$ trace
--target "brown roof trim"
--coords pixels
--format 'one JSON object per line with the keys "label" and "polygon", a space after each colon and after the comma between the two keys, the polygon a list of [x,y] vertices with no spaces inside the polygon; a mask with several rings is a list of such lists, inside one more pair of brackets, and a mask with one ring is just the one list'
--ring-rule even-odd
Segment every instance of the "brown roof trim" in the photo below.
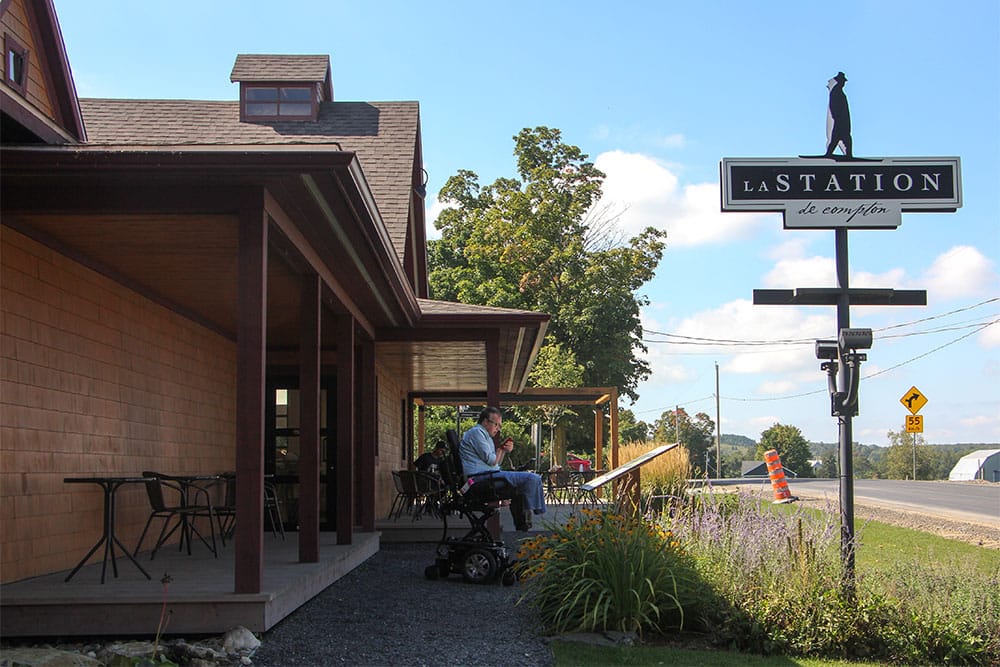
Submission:
{"label": "brown roof trim", "polygon": [[86,142],[86,132],[72,74],[56,12],[52,0],[27,0],[26,4],[38,19],[37,26],[41,39],[39,47],[44,53],[48,66],[45,70],[51,74],[57,108],[59,112],[61,125],[80,142]]}
{"label": "brown roof trim", "polygon": [[15,159],[18,170],[35,168],[44,169],[47,173],[97,170],[146,169],[180,173],[222,168],[233,174],[269,174],[290,173],[347,168],[355,158],[355,153],[314,146],[204,146],[163,146],[141,147],[129,146],[126,150],[109,148],[104,146],[36,146],[3,147],[5,166]]}
{"label": "brown roof trim", "polygon": [[[501,406],[524,405],[586,405],[599,406],[610,402],[617,393],[616,387],[543,388],[529,387],[518,393],[502,392],[499,395]],[[486,404],[486,391],[431,391],[421,392],[409,392],[410,398],[419,405],[427,405]]]}
{"label": "brown roof trim", "polygon": [[61,127],[54,121],[43,116],[31,107],[24,105],[23,101],[11,96],[5,88],[0,88],[0,109],[29,131],[48,144],[68,144],[73,142],[74,138],[66,129]]}
{"label": "brown roof trim", "polygon": [[491,322],[502,321],[506,323],[518,325],[547,323],[551,318],[549,314],[534,311],[468,304],[421,298],[417,300],[421,313],[420,325],[425,326],[437,326],[474,325],[478,322]]}

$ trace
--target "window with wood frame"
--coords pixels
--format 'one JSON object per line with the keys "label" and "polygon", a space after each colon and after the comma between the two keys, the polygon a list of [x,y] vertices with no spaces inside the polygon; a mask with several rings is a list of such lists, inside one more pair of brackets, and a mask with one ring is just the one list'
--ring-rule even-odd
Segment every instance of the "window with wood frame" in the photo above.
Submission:
{"label": "window with wood frame", "polygon": [[275,85],[243,84],[242,89],[243,96],[241,114],[244,120],[274,120],[315,119],[318,111],[318,100],[313,85]]}
{"label": "window with wood frame", "polygon": [[10,34],[5,34],[4,43],[4,61],[5,79],[7,84],[22,95],[26,95],[28,76],[29,54],[28,49],[19,43]]}

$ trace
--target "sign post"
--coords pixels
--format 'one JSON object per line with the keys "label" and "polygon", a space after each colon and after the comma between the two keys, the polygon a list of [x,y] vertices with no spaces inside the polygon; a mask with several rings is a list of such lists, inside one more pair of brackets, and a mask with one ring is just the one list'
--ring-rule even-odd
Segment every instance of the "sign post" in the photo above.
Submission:
{"label": "sign post", "polygon": [[911,439],[912,453],[913,477],[915,481],[917,477],[916,462],[916,433],[923,433],[924,429],[923,416],[917,414],[926,404],[929,400],[914,386],[907,390],[900,399],[900,403],[912,414],[906,416],[905,421],[905,432],[909,434],[914,434]]}
{"label": "sign post", "polygon": [[925,290],[853,289],[849,286],[848,237],[849,229],[892,229],[901,226],[901,212],[954,211],[962,206],[960,158],[860,158],[854,156],[849,108],[844,88],[848,78],[840,71],[826,83],[829,91],[827,146],[825,154],[787,158],[722,158],[721,165],[721,211],[781,211],[785,229],[834,229],[837,286],[833,288],[813,288],[753,290],[755,305],[836,305],[838,339],[816,341],[816,354],[827,374],[832,416],[838,419],[841,523],[841,547],[845,590],[854,594],[854,536],[853,442],[852,417],[857,415],[861,364],[867,356],[857,351],[871,347],[871,329],[851,329],[850,305],[927,305]]}

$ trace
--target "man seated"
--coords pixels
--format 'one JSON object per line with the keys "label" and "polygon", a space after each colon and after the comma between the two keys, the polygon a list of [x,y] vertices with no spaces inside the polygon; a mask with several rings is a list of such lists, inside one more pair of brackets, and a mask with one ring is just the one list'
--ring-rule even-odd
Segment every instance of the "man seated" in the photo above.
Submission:
{"label": "man seated", "polygon": [[480,413],[477,425],[463,434],[459,450],[464,473],[478,483],[480,475],[492,473],[494,478],[503,479],[516,489],[510,507],[516,530],[525,532],[531,528],[531,514],[542,514],[546,512],[541,476],[531,472],[511,471],[500,470],[500,466],[506,455],[513,450],[513,440],[508,438],[497,446],[496,441],[501,429],[502,412],[497,407],[487,407]]}
{"label": "man seated", "polygon": [[414,461],[414,465],[416,469],[438,477],[442,477],[442,469],[445,464],[447,449],[443,441],[437,442],[432,450],[423,454]]}

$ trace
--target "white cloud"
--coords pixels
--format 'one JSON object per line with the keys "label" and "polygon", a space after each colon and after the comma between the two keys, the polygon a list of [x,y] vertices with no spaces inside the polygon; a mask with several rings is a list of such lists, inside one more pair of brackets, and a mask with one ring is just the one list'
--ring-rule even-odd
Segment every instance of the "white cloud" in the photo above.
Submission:
{"label": "white cloud", "polygon": [[836,283],[836,270],[834,260],[828,257],[815,256],[806,258],[782,259],[777,261],[774,267],[763,278],[763,283],[766,287],[786,289],[801,287],[834,287]]}
{"label": "white cloud", "polygon": [[617,150],[603,153],[595,158],[595,166],[606,174],[602,199],[597,205],[613,211],[624,211],[617,222],[627,235],[633,236],[648,226],[666,230],[668,234],[667,242],[671,247],[693,246],[711,243],[730,242],[745,238],[765,223],[773,224],[774,214],[724,213],[720,212],[719,183],[690,184],[681,187],[677,175],[666,165],[646,155]]}
{"label": "white cloud", "polygon": [[928,283],[927,287],[928,291],[944,298],[954,298],[995,292],[1000,279],[994,268],[994,263],[973,246],[955,246],[937,257],[933,263],[924,274],[924,281]]}
{"label": "white cloud", "polygon": [[[797,287],[835,287],[837,283],[835,260],[830,257],[817,256],[805,257],[803,245],[796,240],[776,247],[767,254],[776,261],[774,266],[762,279],[766,287],[791,289]],[[852,272],[849,279],[851,288],[890,288],[905,284],[907,279],[905,269],[895,268],[881,273],[859,272]]]}
{"label": "white cloud", "polygon": [[1000,428],[1000,414],[995,414],[991,415],[979,415],[960,419],[959,421],[963,426],[979,428],[985,428],[996,429]]}
{"label": "white cloud", "polygon": [[985,348],[989,348],[1000,347],[1000,323],[996,323],[985,328],[978,334],[977,339],[980,345]]}
{"label": "white cloud", "polygon": [[864,288],[895,288],[901,285],[905,285],[907,280],[906,271],[901,268],[895,268],[882,273],[857,272],[850,275],[851,287]]}
{"label": "white cloud", "polygon": [[773,380],[761,383],[757,390],[760,394],[778,395],[787,394],[793,392],[797,387],[796,383],[789,380]]}
{"label": "white cloud", "polygon": [[683,134],[677,133],[666,135],[659,138],[658,143],[663,146],[669,148],[680,148],[686,146],[686,138]]}
{"label": "white cloud", "polygon": [[428,240],[435,240],[441,237],[440,231],[436,228],[434,223],[442,211],[451,206],[441,202],[435,197],[428,201],[425,211],[425,222],[426,232]]}
{"label": "white cloud", "polygon": [[721,345],[713,347],[699,347],[699,351],[714,352],[731,356],[724,366],[727,372],[739,374],[765,373],[770,374],[778,373],[785,374],[811,368],[815,365],[812,339],[828,336],[833,327],[833,313],[818,314],[799,308],[754,306],[750,300],[737,300],[722,305],[715,309],[696,313],[686,318],[674,328],[673,333],[694,338],[713,338],[727,337],[742,341],[762,341],[796,339],[807,339],[809,343],[797,344],[777,343],[773,345],[734,348]]}
{"label": "white cloud", "polygon": [[758,438],[760,433],[762,433],[776,424],[782,421],[780,417],[776,416],[764,415],[766,416],[758,416],[747,420],[747,423],[750,427],[754,435],[748,437]]}
{"label": "white cloud", "polygon": [[[803,235],[799,234],[798,236],[786,237],[784,241],[773,247],[766,254],[767,258],[774,261],[803,259],[811,239]],[[795,232],[790,232],[790,234],[795,234]],[[815,234],[811,236],[815,239]]]}

